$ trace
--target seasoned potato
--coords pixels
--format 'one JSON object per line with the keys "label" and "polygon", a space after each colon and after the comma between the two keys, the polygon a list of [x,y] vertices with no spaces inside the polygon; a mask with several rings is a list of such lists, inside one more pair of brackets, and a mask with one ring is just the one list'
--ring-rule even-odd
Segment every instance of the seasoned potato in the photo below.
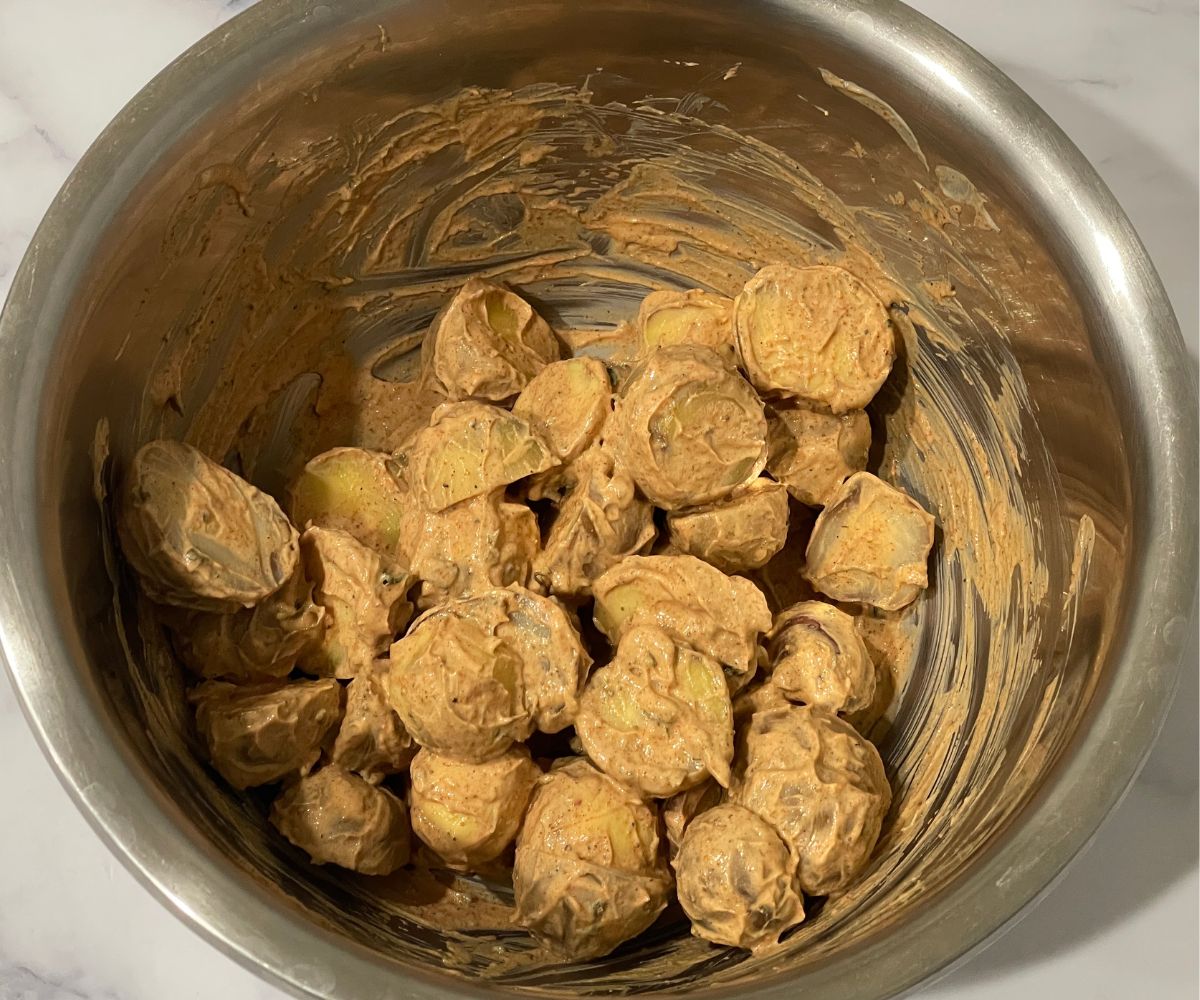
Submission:
{"label": "seasoned potato", "polygon": [[513,841],[519,828],[535,784],[541,773],[524,747],[515,747],[484,763],[470,763],[422,749],[411,763],[409,801],[410,818],[414,833],[452,867],[470,869],[495,861]]}
{"label": "seasoned potato", "polygon": [[739,355],[752,383],[761,391],[793,397],[839,414],[867,406],[889,375],[895,354],[895,334],[883,303],[862,281],[842,268],[825,265],[798,267],[786,264],[773,264],[761,269],[744,287],[734,303],[734,328]]}
{"label": "seasoned potato", "polygon": [[534,729],[532,714],[526,706],[523,664],[520,651],[496,636],[496,629],[505,618],[500,610],[488,615],[478,606],[466,606],[461,599],[420,616],[405,637],[391,647],[387,692],[390,701],[412,738],[422,747],[468,761],[481,762],[503,754],[513,743],[525,740]]}
{"label": "seasoned potato", "polygon": [[806,552],[805,576],[818,591],[838,601],[866,603],[892,612],[908,605],[928,584],[927,560],[934,540],[934,518],[906,493],[863,471],[848,478],[830,498],[815,524]]}
{"label": "seasoned potato", "polygon": [[768,409],[768,455],[766,468],[800,503],[821,507],[847,477],[865,468],[871,443],[871,426],[865,411],[855,410],[839,415],[826,414],[800,406],[775,406]]}
{"label": "seasoned potato", "polygon": [[273,499],[192,447],[179,441],[156,440],[144,445],[135,456],[125,481],[116,520],[122,549],[147,595],[161,603],[199,611],[230,612],[253,605],[286,584],[298,565],[298,534]]}
{"label": "seasoned potato", "polygon": [[548,447],[520,417],[498,407],[476,402],[443,404],[434,411],[430,425],[417,433],[409,451],[409,476],[422,506],[429,511],[438,512],[462,501],[488,493],[558,464]]}
{"label": "seasoned potato", "polygon": [[732,711],[728,689],[720,665],[710,657],[678,643],[662,629],[651,626],[636,626],[624,633],[612,661],[591,675],[583,694],[575,728],[587,754],[604,772],[648,797],[668,797],[698,784],[711,775],[721,786],[728,786],[732,748]]}
{"label": "seasoned potato", "polygon": [[859,711],[871,705],[876,685],[875,667],[865,644],[855,627],[854,620],[843,611],[819,601],[808,601],[793,606],[777,615],[769,636],[770,682],[788,698],[836,713],[850,713]]}
{"label": "seasoned potato", "polygon": [[422,584],[416,601],[421,608],[428,609],[455,598],[495,587],[529,583],[532,564],[539,547],[539,530],[535,514],[525,505],[505,502],[501,491],[469,499],[439,512],[417,512],[407,521],[406,545],[411,555],[410,571]]}
{"label": "seasoned potato", "polygon": [[387,698],[385,687],[386,661],[380,660],[355,676],[346,689],[346,708],[330,757],[332,762],[358,774],[371,784],[378,784],[385,776],[405,771],[416,752],[413,742]]}
{"label": "seasoned potato", "polygon": [[165,608],[163,618],[172,631],[173,646],[186,667],[203,678],[222,678],[234,681],[249,681],[285,677],[295,666],[298,659],[321,641],[325,627],[325,609],[312,601],[312,587],[298,567],[283,587],[265,598],[252,608],[230,613],[218,613]]}
{"label": "seasoned potato", "polygon": [[801,888],[810,895],[827,895],[845,888],[867,865],[891,802],[891,792],[878,750],[844,721],[824,710],[805,706],[791,706],[757,711],[750,719],[744,735],[743,755],[730,798],[761,816],[783,837],[791,852]]}
{"label": "seasoned potato", "polygon": [[283,791],[272,806],[270,821],[290,842],[306,852],[314,864],[329,863],[365,874],[386,875],[407,864],[410,853],[410,830],[404,803],[385,789],[377,787],[336,765],[329,764],[312,774],[297,780]]}
{"label": "seasoned potato", "polygon": [[729,498],[710,504],[673,513],[668,518],[668,538],[675,550],[698,557],[726,573],[738,573],[763,566],[784,547],[788,530],[788,495],[784,486],[765,478],[760,478],[734,491]]}
{"label": "seasoned potato", "polygon": [[618,458],[631,473],[645,496],[658,506],[670,510],[716,501],[756,477],[765,466],[767,427],[762,403],[748,383],[709,348],[678,344],[652,352],[632,370],[620,389],[613,417],[613,442]]}
{"label": "seasoned potato", "polygon": [[271,682],[240,686],[218,681],[206,681],[189,694],[195,707],[196,727],[205,744],[212,765],[231,786],[240,789],[269,783],[294,773],[306,773],[317,761],[324,736],[338,723],[341,715],[341,688],[334,680]]}
{"label": "seasoned potato", "polygon": [[695,557],[665,555],[628,557],[600,577],[594,584],[595,624],[616,644],[630,627],[655,624],[680,641],[714,658],[725,667],[730,685],[735,689],[749,680],[757,668],[757,644],[759,635],[770,628],[771,616],[764,597],[755,585],[741,577],[730,577]]}
{"label": "seasoned potato", "polygon": [[649,294],[641,303],[635,324],[643,351],[652,351],[664,347],[682,344],[698,345],[712,349],[731,365],[735,362],[731,299],[698,289],[684,291],[660,291]]}
{"label": "seasoned potato", "polygon": [[607,370],[602,362],[590,357],[574,357],[550,364],[531,380],[514,403],[512,412],[526,421],[562,463],[570,462],[595,442],[611,410],[612,390]]}
{"label": "seasoned potato", "polygon": [[591,658],[583,647],[574,618],[556,601],[517,586],[480,595],[473,603],[501,608],[504,619],[497,627],[497,635],[517,649],[521,657],[525,703],[537,728],[546,733],[557,733],[574,722],[579,705],[579,696],[591,666]]}
{"label": "seasoned potato", "polygon": [[803,901],[787,846],[768,822],[741,806],[728,802],[704,812],[688,826],[674,864],[679,902],[692,923],[692,934],[714,943],[761,952],[778,947],[780,934],[804,920]]}
{"label": "seasoned potato", "polygon": [[303,530],[308,525],[345,531],[362,544],[376,551],[387,564],[407,565],[409,560],[402,547],[402,528],[405,511],[413,505],[397,463],[387,454],[345,447],[324,452],[309,461],[289,490],[291,520]]}
{"label": "seasoned potato", "polygon": [[562,503],[551,525],[543,547],[533,561],[533,577],[552,593],[568,597],[583,597],[589,594],[596,579],[627,556],[645,551],[653,541],[656,533],[651,505],[639,496],[631,476],[617,465],[611,452],[603,447],[592,447],[575,462],[578,481]]}
{"label": "seasoned potato", "polygon": [[559,358],[559,344],[546,322],[518,295],[498,285],[480,278],[471,278],[435,318],[426,340],[426,353],[434,379],[450,400],[474,398],[500,402],[510,399],[522,390],[543,367]]}
{"label": "seasoned potato", "polygon": [[726,790],[710,777],[699,784],[676,794],[667,799],[662,806],[663,825],[667,836],[669,853],[673,857],[677,853],[688,825],[698,816],[724,801]]}
{"label": "seasoned potato", "polygon": [[661,858],[655,811],[632,793],[581,759],[556,768],[540,779],[517,840],[513,882],[517,921],[541,940],[573,960],[601,957],[650,926],[666,904],[671,886],[671,874]]}
{"label": "seasoned potato", "polygon": [[325,609],[326,627],[319,642],[300,657],[300,668],[310,674],[346,679],[370,669],[374,660],[387,651],[395,634],[405,626],[413,610],[405,595],[412,581],[406,574],[394,576],[383,569],[379,555],[341,530],[309,527],[300,540],[305,571],[314,584],[314,601]]}

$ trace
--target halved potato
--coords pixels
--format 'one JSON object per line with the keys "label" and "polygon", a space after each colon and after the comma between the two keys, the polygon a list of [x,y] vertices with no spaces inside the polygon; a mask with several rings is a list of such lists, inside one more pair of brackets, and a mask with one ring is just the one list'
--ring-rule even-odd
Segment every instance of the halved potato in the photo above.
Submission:
{"label": "halved potato", "polygon": [[709,348],[678,344],[652,352],[632,370],[620,389],[613,417],[613,445],[617,454],[648,499],[668,511],[713,502],[758,476],[765,464],[767,427],[762,403],[750,385]]}
{"label": "halved potato", "polygon": [[848,478],[829,500],[815,524],[806,551],[805,576],[818,591],[838,601],[866,603],[892,612],[911,603],[928,584],[928,558],[934,539],[935,519],[905,492],[868,473],[860,472]]}
{"label": "halved potato", "polygon": [[895,356],[895,334],[883,303],[860,279],[840,267],[825,265],[801,267],[775,263],[761,269],[744,287],[734,303],[734,325],[738,352],[751,381],[761,391],[794,397],[838,414],[865,407],[887,379]]}
{"label": "halved potato", "polygon": [[559,358],[559,344],[550,328],[525,300],[510,290],[484,279],[471,278],[436,317],[427,336],[425,349],[434,378],[450,400],[474,398],[500,402],[510,399],[523,389],[543,367]]}
{"label": "halved potato", "polygon": [[488,493],[558,464],[548,447],[523,419],[501,408],[477,402],[446,403],[434,410],[430,426],[418,432],[409,451],[409,477],[423,507],[437,513],[460,502]]}
{"label": "halved potato", "polygon": [[396,462],[387,454],[356,448],[343,447],[327,451],[310,460],[289,490],[290,499],[289,512],[293,521],[302,530],[309,525],[342,530],[378,553],[389,564],[408,565],[408,558],[402,547],[404,513],[414,505]]}

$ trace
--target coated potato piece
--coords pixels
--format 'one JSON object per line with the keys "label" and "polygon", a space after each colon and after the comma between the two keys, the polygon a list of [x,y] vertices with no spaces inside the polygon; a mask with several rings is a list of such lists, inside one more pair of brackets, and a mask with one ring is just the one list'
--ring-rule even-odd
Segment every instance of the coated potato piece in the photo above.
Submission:
{"label": "coated potato piece", "polygon": [[341,687],[333,680],[292,682],[270,682],[240,686],[212,680],[199,685],[189,696],[195,707],[196,727],[205,744],[212,765],[231,786],[241,789],[269,783],[296,772],[306,773],[318,759],[325,735],[338,723],[341,715]]}
{"label": "coated potato piece", "polygon": [[840,415],[825,414],[800,406],[768,408],[768,446],[767,471],[800,502],[812,506],[822,506],[847,477],[865,468],[871,444],[871,430],[869,418],[864,410],[853,410]]}
{"label": "coated potato piece", "polygon": [[652,807],[581,759],[556,768],[540,779],[518,837],[513,878],[517,922],[570,959],[599,958],[649,927],[666,905],[672,877],[660,854],[656,815]]}
{"label": "coated potato piece", "polygon": [[788,521],[788,493],[782,485],[765,478],[760,478],[734,491],[728,499],[672,514],[668,518],[668,538],[677,550],[700,558],[726,573],[738,573],[763,566],[782,549],[787,539]]}
{"label": "coated potato piece", "polygon": [[643,351],[652,351],[664,347],[682,344],[703,346],[712,349],[731,367],[735,362],[732,316],[733,300],[697,288],[685,291],[660,291],[651,293],[642,300],[635,323]]}
{"label": "coated potato piece", "polygon": [[888,611],[904,608],[928,585],[927,562],[934,539],[934,518],[906,493],[863,471],[848,478],[829,500],[816,522],[806,550],[805,576],[818,591],[838,601],[867,603]]}
{"label": "coated potato piece", "polygon": [[410,771],[409,810],[414,833],[452,867],[467,870],[495,861],[513,841],[520,826],[534,786],[541,773],[524,747],[514,747],[498,757],[482,763],[470,763],[422,749],[413,760]]}
{"label": "coated potato piece", "polygon": [[754,479],[766,465],[766,424],[763,405],[749,384],[709,348],[678,344],[652,352],[631,370],[619,393],[613,417],[613,444],[619,459],[633,476],[645,496],[658,506],[668,510],[712,502],[729,494],[734,488]]}
{"label": "coated potato piece", "polygon": [[426,348],[434,377],[448,398],[455,400],[475,398],[501,402],[509,399],[522,390],[543,367],[559,358],[559,345],[551,329],[524,299],[505,288],[480,278],[471,278],[435,318],[427,338]]}
{"label": "coated potato piece", "polygon": [[674,863],[679,901],[692,923],[692,933],[704,940],[758,952],[768,951],[778,946],[781,933],[804,921],[803,899],[795,879],[787,845],[767,822],[739,805],[727,803],[708,810],[689,825]]}
{"label": "coated potato piece", "polygon": [[613,778],[649,797],[668,797],[700,783],[711,774],[721,786],[728,786],[732,750],[732,712],[729,693],[720,665],[710,657],[680,644],[657,626],[637,626],[625,632],[611,662],[593,673],[584,691],[575,725],[588,757]]}
{"label": "coated potato piece", "polygon": [[656,625],[681,642],[711,657],[726,668],[730,685],[736,688],[750,679],[757,668],[757,643],[759,635],[770,628],[771,616],[762,592],[748,580],[727,575],[693,556],[662,555],[628,557],[597,579],[594,586],[596,624],[612,643],[617,643],[629,628],[639,625]]}
{"label": "coated potato piece", "polygon": [[386,661],[377,661],[370,669],[360,672],[346,688],[346,708],[330,757],[332,762],[358,774],[371,784],[377,784],[386,776],[401,772],[408,767],[416,751],[411,738],[387,698],[385,687]]}
{"label": "coated potato piece", "polygon": [[744,735],[744,755],[732,793],[732,800],[756,813],[774,827],[788,845],[796,866],[799,884],[805,893],[821,896],[842,890],[864,869],[877,842],[892,797],[879,751],[844,721],[824,710],[806,706],[789,706],[756,712],[750,719]]}
{"label": "coated potato piece", "polygon": [[539,533],[536,515],[525,505],[504,502],[500,491],[467,500],[436,513],[415,511],[406,524],[406,546],[411,555],[411,572],[422,582],[416,603],[426,610],[461,596],[487,589],[529,582],[532,563],[539,546]]}
{"label": "coated potato piece", "polygon": [[407,565],[408,559],[402,547],[402,530],[405,512],[412,504],[398,464],[389,455],[357,448],[343,447],[327,451],[310,460],[289,489],[291,518],[302,530],[309,525],[344,531],[379,554],[387,564]]}
{"label": "coated potato piece", "polygon": [[709,778],[699,784],[672,796],[663,803],[662,810],[663,824],[667,837],[670,856],[674,857],[681,845],[684,833],[693,819],[724,801],[726,791],[714,780]]}
{"label": "coated potato piece", "polygon": [[572,723],[578,708],[578,697],[591,663],[570,617],[559,603],[516,586],[483,592],[451,602],[420,617],[405,638],[391,647],[390,699],[414,739],[422,746],[469,760],[485,760],[504,751],[510,743],[526,739],[534,727],[554,734]]}
{"label": "coated potato piece", "polygon": [[434,411],[429,426],[417,432],[408,453],[410,480],[424,509],[437,513],[462,501],[500,489],[516,481],[559,464],[546,445],[521,418],[501,408],[477,402],[445,403]]}
{"label": "coated potato piece", "polygon": [[501,623],[508,621],[501,608],[469,604],[470,597],[431,611],[418,618],[406,636],[391,647],[387,694],[408,732],[421,747],[477,763],[503,754],[513,743],[525,740],[534,729],[532,714],[526,706],[524,674],[520,651],[495,634]]}
{"label": "coated potato piece", "polygon": [[153,601],[200,611],[229,612],[252,606],[285,584],[298,564],[298,534],[273,499],[192,447],[179,441],[157,440],[144,445],[135,456],[125,482],[118,515],[118,531],[124,555],[138,575],[143,590]]}
{"label": "coated potato piece", "polygon": [[602,362],[590,357],[575,357],[549,364],[527,385],[513,405],[512,412],[527,422],[531,429],[546,443],[553,454],[564,463],[572,461],[596,440],[611,410],[612,391],[607,370]]}
{"label": "coated potato piece", "polygon": [[876,680],[874,663],[851,617],[837,608],[819,601],[809,601],[792,606],[779,614],[768,637],[768,654],[770,662],[770,680],[787,698],[835,713],[852,713],[868,707],[874,696]]}
{"label": "coated potato piece", "polygon": [[309,527],[300,539],[305,571],[314,584],[314,601],[325,609],[326,626],[319,643],[300,658],[300,666],[306,673],[347,679],[369,669],[376,658],[386,652],[395,634],[406,625],[413,611],[405,595],[412,581],[407,575],[394,576],[383,569],[379,555],[341,530]]}
{"label": "coated potato piece", "polygon": [[603,447],[592,447],[575,462],[579,480],[563,501],[548,531],[544,545],[533,561],[533,577],[553,593],[568,597],[587,597],[596,578],[626,557],[646,550],[655,538],[652,506],[638,495],[632,477],[615,463],[612,453]]}
{"label": "coated potato piece", "polygon": [[734,326],[738,351],[751,382],[761,391],[795,397],[838,414],[865,407],[880,389],[889,374],[895,355],[895,335],[883,303],[862,281],[842,268],[825,265],[801,267],[775,263],[761,269],[744,287],[734,303]]}
{"label": "coated potato piece", "polygon": [[481,595],[473,603],[482,604],[490,603],[501,608],[504,619],[497,628],[497,634],[519,651],[521,661],[525,703],[537,729],[547,733],[559,732],[573,723],[579,708],[579,696],[593,662],[582,644],[576,624],[563,606],[556,601],[515,586]]}
{"label": "coated potato piece", "polygon": [[218,613],[164,608],[164,619],[172,630],[173,646],[186,667],[203,678],[223,678],[236,681],[250,681],[284,677],[294,668],[298,659],[322,640],[325,624],[325,609],[312,602],[312,587],[298,568],[284,585],[252,608],[230,613]]}
{"label": "coated potato piece", "polygon": [[270,819],[283,836],[294,845],[307,852],[315,865],[328,863],[365,874],[388,875],[409,861],[411,836],[404,803],[385,789],[376,786],[334,764],[330,764],[290,784],[273,803]]}

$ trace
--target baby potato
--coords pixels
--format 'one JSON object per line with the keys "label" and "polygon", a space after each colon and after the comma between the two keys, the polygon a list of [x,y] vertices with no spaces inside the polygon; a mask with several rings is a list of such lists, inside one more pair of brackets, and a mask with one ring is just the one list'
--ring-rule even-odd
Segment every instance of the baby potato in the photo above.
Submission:
{"label": "baby potato", "polygon": [[583,759],[575,759],[540,778],[517,840],[513,880],[517,922],[572,961],[600,957],[648,928],[665,907],[672,884],[670,873],[661,856],[655,810]]}
{"label": "baby potato", "polygon": [[521,824],[535,784],[541,773],[524,747],[514,747],[499,756],[483,763],[470,763],[423,749],[415,757],[410,768],[409,813],[414,833],[452,867],[469,870],[495,861],[513,841]]}
{"label": "baby potato", "polygon": [[687,827],[696,817],[724,801],[726,790],[710,777],[699,784],[673,795],[664,802],[662,808],[663,825],[667,836],[669,853],[672,858],[677,854]]}
{"label": "baby potato", "polygon": [[385,687],[385,661],[380,660],[353,678],[346,689],[346,708],[330,757],[332,762],[359,775],[371,784],[378,784],[386,776],[404,771],[409,765],[416,751],[411,738],[387,698]]}
{"label": "baby potato", "polygon": [[848,478],[829,500],[815,523],[806,551],[805,576],[815,589],[837,601],[866,603],[891,612],[910,604],[928,584],[927,562],[934,539],[934,518],[906,493],[868,473],[860,472]]}
{"label": "baby potato", "polygon": [[533,560],[538,552],[540,537],[536,516],[527,506],[504,502],[502,492],[497,491],[458,503],[437,513],[417,511],[407,522],[406,546],[411,554],[411,572],[421,583],[417,604],[424,609],[435,607],[452,599],[495,587],[529,583]]}
{"label": "baby potato", "polygon": [[497,635],[518,651],[521,658],[525,703],[537,729],[546,733],[557,733],[574,723],[579,706],[579,697],[592,663],[581,642],[577,627],[568,611],[558,602],[515,585],[508,588],[480,594],[472,604],[493,604],[503,617],[497,627]]}
{"label": "baby potato", "polygon": [[768,408],[768,454],[766,470],[800,502],[812,506],[822,506],[847,477],[865,468],[871,444],[871,430],[869,418],[864,410],[852,410],[840,415],[826,414],[800,406],[776,406]]}
{"label": "baby potato", "polygon": [[709,348],[677,344],[654,351],[632,369],[619,391],[613,418],[613,445],[619,459],[630,472],[646,497],[657,506],[670,510],[716,501],[758,476],[765,464],[767,427],[762,403],[750,385]]}
{"label": "baby potato", "polygon": [[293,521],[302,530],[309,525],[345,531],[362,544],[374,550],[389,564],[408,565],[408,558],[402,547],[402,529],[405,510],[413,504],[396,462],[388,455],[358,448],[342,447],[327,451],[310,460],[289,490],[290,501],[289,510]]}
{"label": "baby potato", "polygon": [[673,864],[677,879],[677,893],[681,906],[692,922],[692,933],[704,940],[761,953],[777,948],[781,934],[804,920],[803,899],[795,876],[787,845],[766,821],[742,806],[727,802],[706,811],[688,826]]}
{"label": "baby potato", "polygon": [[895,356],[895,334],[883,303],[861,280],[840,267],[825,265],[801,267],[775,263],[761,269],[744,287],[734,303],[734,327],[738,353],[751,381],[760,391],[792,397],[838,414],[865,407],[885,383]]}
{"label": "baby potato", "polygon": [[891,800],[891,791],[878,750],[847,723],[823,709],[806,706],[787,706],[754,712],[746,728],[731,799],[762,817],[779,833],[790,848],[800,887],[808,894],[822,896],[844,889],[866,866],[878,840]]}
{"label": "baby potato", "polygon": [[278,681],[247,685],[235,685],[218,681],[206,681],[188,695],[195,708],[196,728],[205,744],[211,764],[232,787],[240,789],[266,784],[297,772],[306,773],[317,761],[324,738],[341,718],[341,689],[335,680],[291,682]]}
{"label": "baby potato", "polygon": [[686,555],[630,556],[603,574],[593,585],[595,624],[615,645],[632,626],[654,624],[682,643],[710,656],[724,667],[732,690],[751,680],[757,668],[758,636],[770,628],[771,615],[762,592],[746,578],[728,576],[700,559]]}
{"label": "baby potato", "polygon": [[423,506],[427,511],[438,512],[460,502],[490,492],[559,464],[546,445],[520,417],[498,407],[476,402],[445,403],[434,411],[430,425],[417,433],[409,451],[409,477]]}
{"label": "baby potato", "polygon": [[252,608],[229,613],[219,613],[163,608],[163,619],[171,630],[173,647],[186,667],[203,678],[222,678],[234,681],[250,681],[285,677],[292,671],[298,659],[321,641],[325,627],[325,609],[312,601],[312,586],[298,567],[282,588],[264,598]]}
{"label": "baby potato", "polygon": [[472,762],[481,762],[502,755],[513,743],[525,740],[533,730],[532,714],[526,706],[523,664],[519,650],[495,634],[503,616],[458,600],[420,616],[405,637],[391,646],[387,691],[390,702],[414,740],[424,748]]}
{"label": "baby potato", "polygon": [[587,756],[608,775],[648,797],[668,797],[702,782],[710,775],[722,786],[728,786],[732,751],[732,711],[728,689],[720,665],[710,657],[680,644],[661,629],[651,626],[635,626],[624,633],[611,662],[593,673],[585,687],[575,727]]}
{"label": "baby potato", "polygon": [[790,607],[778,615],[768,636],[768,653],[770,664],[770,683],[778,688],[787,698],[835,713],[853,713],[869,707],[874,696],[876,684],[875,666],[851,616],[827,603],[808,601]]}
{"label": "baby potato", "polygon": [[502,402],[510,399],[526,387],[543,367],[559,358],[559,344],[549,326],[523,298],[506,288],[481,278],[471,278],[434,319],[425,343],[426,356],[434,379],[448,398],[455,401],[472,398]]}
{"label": "baby potato", "polygon": [[326,627],[319,642],[300,657],[300,666],[306,673],[347,679],[369,669],[376,658],[386,652],[395,634],[407,624],[413,610],[405,595],[412,581],[407,575],[394,576],[383,569],[379,555],[358,542],[349,533],[335,529],[309,527],[300,539],[305,571],[314,584],[314,599],[325,611]]}
{"label": "baby potato", "polygon": [[328,863],[365,874],[388,875],[409,861],[411,836],[405,806],[399,798],[334,764],[329,764],[289,785],[273,803],[270,816],[271,822],[289,842],[306,852],[314,864]]}
{"label": "baby potato", "polygon": [[763,566],[782,549],[787,539],[788,525],[788,493],[782,484],[761,477],[743,487],[739,487],[729,498],[702,506],[672,513],[667,520],[669,541],[676,550],[698,557],[726,573],[739,573]]}
{"label": "baby potato", "polygon": [[530,427],[548,446],[551,452],[563,463],[571,462],[596,440],[611,410],[612,390],[607,370],[602,362],[590,357],[574,357],[546,365],[528,384],[513,404],[512,412],[527,422]]}
{"label": "baby potato", "polygon": [[125,480],[116,520],[122,549],[146,594],[157,602],[193,610],[228,613],[252,606],[286,584],[298,565],[298,534],[272,498],[182,441],[152,440],[136,453]]}
{"label": "baby potato", "polygon": [[735,362],[732,316],[733,299],[698,289],[683,291],[659,291],[649,294],[642,300],[635,323],[643,351],[649,352],[663,347],[685,344],[704,346],[713,350],[731,367]]}
{"label": "baby potato", "polygon": [[598,577],[626,557],[647,550],[656,534],[652,506],[638,494],[632,477],[617,465],[611,452],[606,447],[594,446],[579,457],[574,464],[578,480],[561,504],[548,531],[543,547],[533,560],[532,576],[552,593],[569,598],[587,597]]}

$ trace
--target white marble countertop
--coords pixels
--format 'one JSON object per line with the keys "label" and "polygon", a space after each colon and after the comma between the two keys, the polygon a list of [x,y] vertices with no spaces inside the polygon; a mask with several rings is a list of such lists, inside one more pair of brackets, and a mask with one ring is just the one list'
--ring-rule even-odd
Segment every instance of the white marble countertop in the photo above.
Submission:
{"label": "white marble countertop", "polygon": [[[1197,5],[1195,0],[915,0],[922,9],[989,56],[1049,111],[1095,164],[1131,216],[1165,280],[1195,360],[1197,349]],[[1179,697],[1143,774],[1085,854],[1045,900],[999,942],[921,994],[945,1000],[1152,998],[1190,1000],[1198,995],[1197,762],[1197,656],[1193,648]],[[6,680],[0,682],[0,1000],[279,1000],[283,995],[207,944],[164,910],[112,857],[70,803],[32,739]],[[0,0],[0,298],[6,289],[40,217],[72,167],[104,125],[153,74],[196,39],[247,5],[243,0]]]}

